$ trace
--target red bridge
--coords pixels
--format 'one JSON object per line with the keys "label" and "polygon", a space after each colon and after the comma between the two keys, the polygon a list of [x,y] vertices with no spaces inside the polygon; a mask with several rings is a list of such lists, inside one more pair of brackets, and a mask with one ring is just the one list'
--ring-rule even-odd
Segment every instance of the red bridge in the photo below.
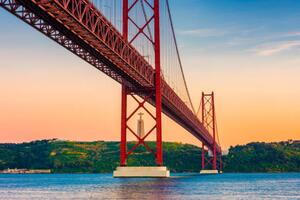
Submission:
{"label": "red bridge", "polygon": [[[161,118],[162,112],[179,124],[203,143],[202,148],[207,147],[212,153],[211,163],[213,169],[221,168],[221,154],[221,147],[217,141],[215,117],[214,94],[203,94],[199,111],[195,112],[188,90],[183,72],[171,16],[168,0],[127,0],[111,1],[110,14],[105,14],[105,9],[95,1],[83,0],[0,0],[0,6],[70,51],[101,71],[122,85],[121,138],[121,153],[120,165],[125,167],[127,158],[139,145],[143,145],[155,155],[157,166],[163,165],[162,148],[162,129]],[[129,127],[127,123],[141,107],[156,121],[154,126],[141,138]],[[127,132],[134,134],[139,142],[131,149],[127,149]],[[153,132],[156,134],[156,150],[151,149],[144,140]],[[129,96],[138,102],[138,107],[131,113],[127,113],[127,100]],[[152,114],[145,105],[146,101],[155,107],[156,112]],[[202,151],[202,168],[205,168],[205,151]],[[202,116],[199,120],[198,113]]]}

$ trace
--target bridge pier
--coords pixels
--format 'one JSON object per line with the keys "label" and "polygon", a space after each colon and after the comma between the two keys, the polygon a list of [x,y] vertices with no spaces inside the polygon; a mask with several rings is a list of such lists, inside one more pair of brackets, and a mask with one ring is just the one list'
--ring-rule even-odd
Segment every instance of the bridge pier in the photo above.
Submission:
{"label": "bridge pier", "polygon": [[168,169],[167,171],[167,167],[160,166],[146,167],[131,167],[127,166],[129,167],[116,167],[118,168],[114,171],[113,176],[117,178],[159,178],[166,178],[170,176],[170,173]]}
{"label": "bridge pier", "polygon": [[200,174],[204,174],[202,175],[207,174],[219,174],[219,171],[217,170],[202,170],[201,169]]}

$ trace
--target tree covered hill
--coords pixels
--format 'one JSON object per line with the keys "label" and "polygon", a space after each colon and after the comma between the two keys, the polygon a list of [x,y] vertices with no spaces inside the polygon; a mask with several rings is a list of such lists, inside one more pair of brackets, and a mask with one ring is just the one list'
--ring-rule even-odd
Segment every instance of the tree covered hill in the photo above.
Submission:
{"label": "tree covered hill", "polygon": [[258,142],[254,143],[250,143],[246,145],[238,145],[229,149],[229,154],[225,158],[224,171],[231,172],[300,172],[300,141],[283,141],[285,142],[269,143]]}
{"label": "tree covered hill", "polygon": [[[15,168],[38,169],[50,169],[55,173],[111,173],[119,164],[119,142],[106,142],[102,141],[88,142],[80,142],[53,140],[42,140],[28,143],[14,144],[0,144],[0,169]],[[278,143],[250,143],[246,145],[240,145],[230,148],[227,156],[223,156],[224,168],[224,172],[279,172],[296,171],[300,172],[300,142],[280,142]],[[201,149],[193,145],[169,142],[163,142],[164,156],[164,164],[173,172],[199,172],[201,165]],[[129,156],[128,165],[135,166],[153,166],[155,160],[153,155],[141,146],[136,149],[135,153]],[[155,142],[147,142],[151,148],[155,149]],[[132,148],[135,143],[129,141],[128,149]]]}
{"label": "tree covered hill", "polygon": [[[119,164],[119,157],[120,153],[119,148],[119,142],[105,142],[101,141],[91,142],[80,142],[53,140],[43,140],[28,143],[16,144],[0,144],[0,169],[15,168],[38,169],[50,169],[54,172],[61,173],[108,173],[113,171]],[[164,162],[172,172],[188,172],[199,171],[201,166],[201,150],[195,146],[187,144],[165,142],[163,143],[164,153]],[[128,157],[128,165],[135,166],[155,166],[155,160],[153,155],[149,152],[143,146],[139,146],[135,151],[136,152]],[[155,149],[155,142],[148,142],[148,145],[153,149]],[[136,144],[133,142],[128,142],[128,149],[130,149]]]}

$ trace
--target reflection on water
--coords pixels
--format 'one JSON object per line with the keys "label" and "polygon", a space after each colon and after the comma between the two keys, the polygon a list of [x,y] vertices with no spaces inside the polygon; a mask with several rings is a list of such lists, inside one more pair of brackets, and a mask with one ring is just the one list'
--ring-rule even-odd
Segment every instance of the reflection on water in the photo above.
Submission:
{"label": "reflection on water", "polygon": [[4,174],[0,175],[0,199],[254,199],[300,199],[300,173],[286,173],[284,174],[233,174],[211,175],[185,174],[176,174],[167,179],[148,179],[144,178],[138,179],[134,178],[120,179],[112,178],[112,174],[45,174],[41,175],[35,174],[14,175]]}
{"label": "reflection on water", "polygon": [[109,195],[113,198],[118,199],[148,199],[146,198],[153,199],[163,199],[168,196],[175,196],[176,190],[174,190],[174,187],[175,183],[166,179],[118,179],[118,183],[115,184],[116,187],[115,187],[111,190]]}

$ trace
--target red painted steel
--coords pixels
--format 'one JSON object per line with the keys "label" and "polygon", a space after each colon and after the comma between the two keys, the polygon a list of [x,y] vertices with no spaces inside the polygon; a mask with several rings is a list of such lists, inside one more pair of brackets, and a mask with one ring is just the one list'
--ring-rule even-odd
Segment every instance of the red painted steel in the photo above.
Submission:
{"label": "red painted steel", "polygon": [[205,146],[203,142],[202,145],[202,149],[201,150],[202,158],[201,156],[202,162],[202,170],[206,169],[205,168],[205,148],[204,150]]}
{"label": "red painted steel", "polygon": [[[142,138],[134,131],[133,130],[128,124],[129,121],[134,115],[138,110],[143,109],[156,121],[157,118],[149,111],[145,105],[145,104],[149,98],[154,95],[154,92],[149,92],[149,95],[144,97],[140,102],[136,96],[134,91],[128,91],[128,89],[127,88],[126,96],[131,96],[138,104],[138,105],[134,111],[133,110],[129,116],[126,116],[126,119],[124,123],[122,121],[122,127],[125,126],[125,132],[122,132],[122,134],[126,135],[128,129],[130,133],[132,133],[137,139],[138,141],[127,153],[126,150],[121,144],[121,151],[125,152],[124,153],[124,155],[123,159],[120,164],[124,166],[125,164],[126,166],[126,159],[127,159],[129,155],[131,155],[138,146],[141,145],[145,146],[145,148],[151,152],[155,157],[157,157],[157,153],[150,148],[146,143],[145,141],[148,136],[152,133],[153,133],[156,128],[157,125],[154,125]],[[126,145],[126,141],[122,141],[120,142],[124,142],[123,145]]]}
{"label": "red painted steel", "polygon": [[120,165],[122,166],[126,166],[127,150],[127,136],[126,129],[127,107],[127,93],[126,86],[122,85],[121,108],[121,134],[120,151]]}
{"label": "red painted steel", "polygon": [[156,159],[157,165],[161,166],[163,163],[162,142],[162,121],[161,117],[162,113],[162,104],[161,83],[161,68],[160,47],[160,23],[159,0],[154,0],[154,41],[155,61],[155,87],[156,107],[156,142],[157,146]]}
{"label": "red painted steel", "polygon": [[223,164],[222,166],[223,163],[222,162],[222,155],[220,155],[219,158],[219,170],[222,171]]}
{"label": "red painted steel", "polygon": [[215,119],[216,121],[215,114],[215,107],[214,98],[214,94],[212,91],[211,98],[212,113],[213,127],[213,132],[212,130],[213,134],[213,168],[214,170],[217,169],[216,163],[217,161],[216,146],[216,124]]}
{"label": "red painted steel", "polygon": [[[120,146],[121,154],[121,160],[120,165],[122,166],[126,165],[126,160],[129,155],[133,153],[136,148],[140,145],[144,145],[156,158],[156,163],[159,167],[163,164],[162,159],[162,137],[161,118],[162,106],[161,99],[160,66],[160,47],[159,12],[159,1],[155,0],[153,7],[151,7],[153,11],[153,15],[148,21],[147,18],[144,25],[140,28],[130,16],[130,12],[136,5],[138,1],[134,2],[130,5],[128,0],[123,0],[123,35],[124,39],[128,41],[128,29],[129,21],[137,27],[138,31],[131,39],[129,43],[133,42],[138,38],[140,34],[147,35],[144,32],[145,29],[153,19],[154,23],[154,42],[151,38],[147,37],[148,40],[153,44],[155,52],[155,79],[154,81],[155,87],[149,90],[143,91],[144,95],[140,95],[142,102],[141,102],[134,96],[141,91],[134,92],[136,91],[132,88],[128,94],[122,90],[122,109],[121,132],[121,142]],[[135,113],[142,108],[155,120],[155,124],[145,136],[141,138],[129,127],[128,123]],[[127,152],[126,147],[126,140],[123,138],[126,138],[127,130],[133,134],[137,138],[138,142]],[[124,99],[128,96],[132,97],[138,104],[135,110],[127,117],[126,112],[127,102],[128,101]],[[156,151],[154,151],[146,144],[145,139],[156,129]],[[156,112],[155,116],[148,110],[145,103],[155,95],[155,104]],[[123,85],[123,88],[127,87]],[[127,91],[130,89],[126,89]]]}
{"label": "red painted steel", "polygon": [[[127,126],[126,128],[127,120],[127,92],[126,85],[122,83],[121,100],[121,133],[120,152],[120,165],[122,166],[126,166],[127,162]],[[123,36],[124,40],[128,41],[128,1],[124,0],[123,3]]]}
{"label": "red painted steel", "polygon": [[[0,6],[2,7],[70,51],[129,89],[142,97],[146,96],[148,92],[157,86],[156,81],[161,82],[161,87],[154,90],[157,91],[161,89],[160,95],[152,95],[147,101],[154,106],[161,101],[163,112],[183,127],[200,140],[211,150],[215,147],[217,153],[221,153],[221,149],[219,145],[214,145],[214,140],[212,136],[196,116],[165,81],[156,73],[156,69],[147,62],[144,58],[112,25],[88,0],[0,0]],[[158,164],[162,162],[162,158],[158,158]],[[161,141],[161,135],[158,135],[157,140]],[[162,125],[158,125],[159,130]],[[161,151],[158,145],[158,151]]]}
{"label": "red painted steel", "polygon": [[[202,109],[201,107],[202,115],[202,122],[206,129],[212,133],[213,141],[213,148],[211,149],[212,153],[212,159],[208,160],[210,161],[208,162],[212,164],[212,169],[215,170],[218,168],[217,165],[217,159],[219,155],[219,168],[220,170],[222,166],[221,159],[221,152],[217,151],[217,147],[218,145],[216,141],[216,122],[215,103],[215,99],[214,92],[210,93],[212,94],[208,94],[202,93],[201,103]],[[202,158],[202,170],[205,166],[205,159],[203,155]],[[204,144],[202,144],[202,152],[204,149]]]}

